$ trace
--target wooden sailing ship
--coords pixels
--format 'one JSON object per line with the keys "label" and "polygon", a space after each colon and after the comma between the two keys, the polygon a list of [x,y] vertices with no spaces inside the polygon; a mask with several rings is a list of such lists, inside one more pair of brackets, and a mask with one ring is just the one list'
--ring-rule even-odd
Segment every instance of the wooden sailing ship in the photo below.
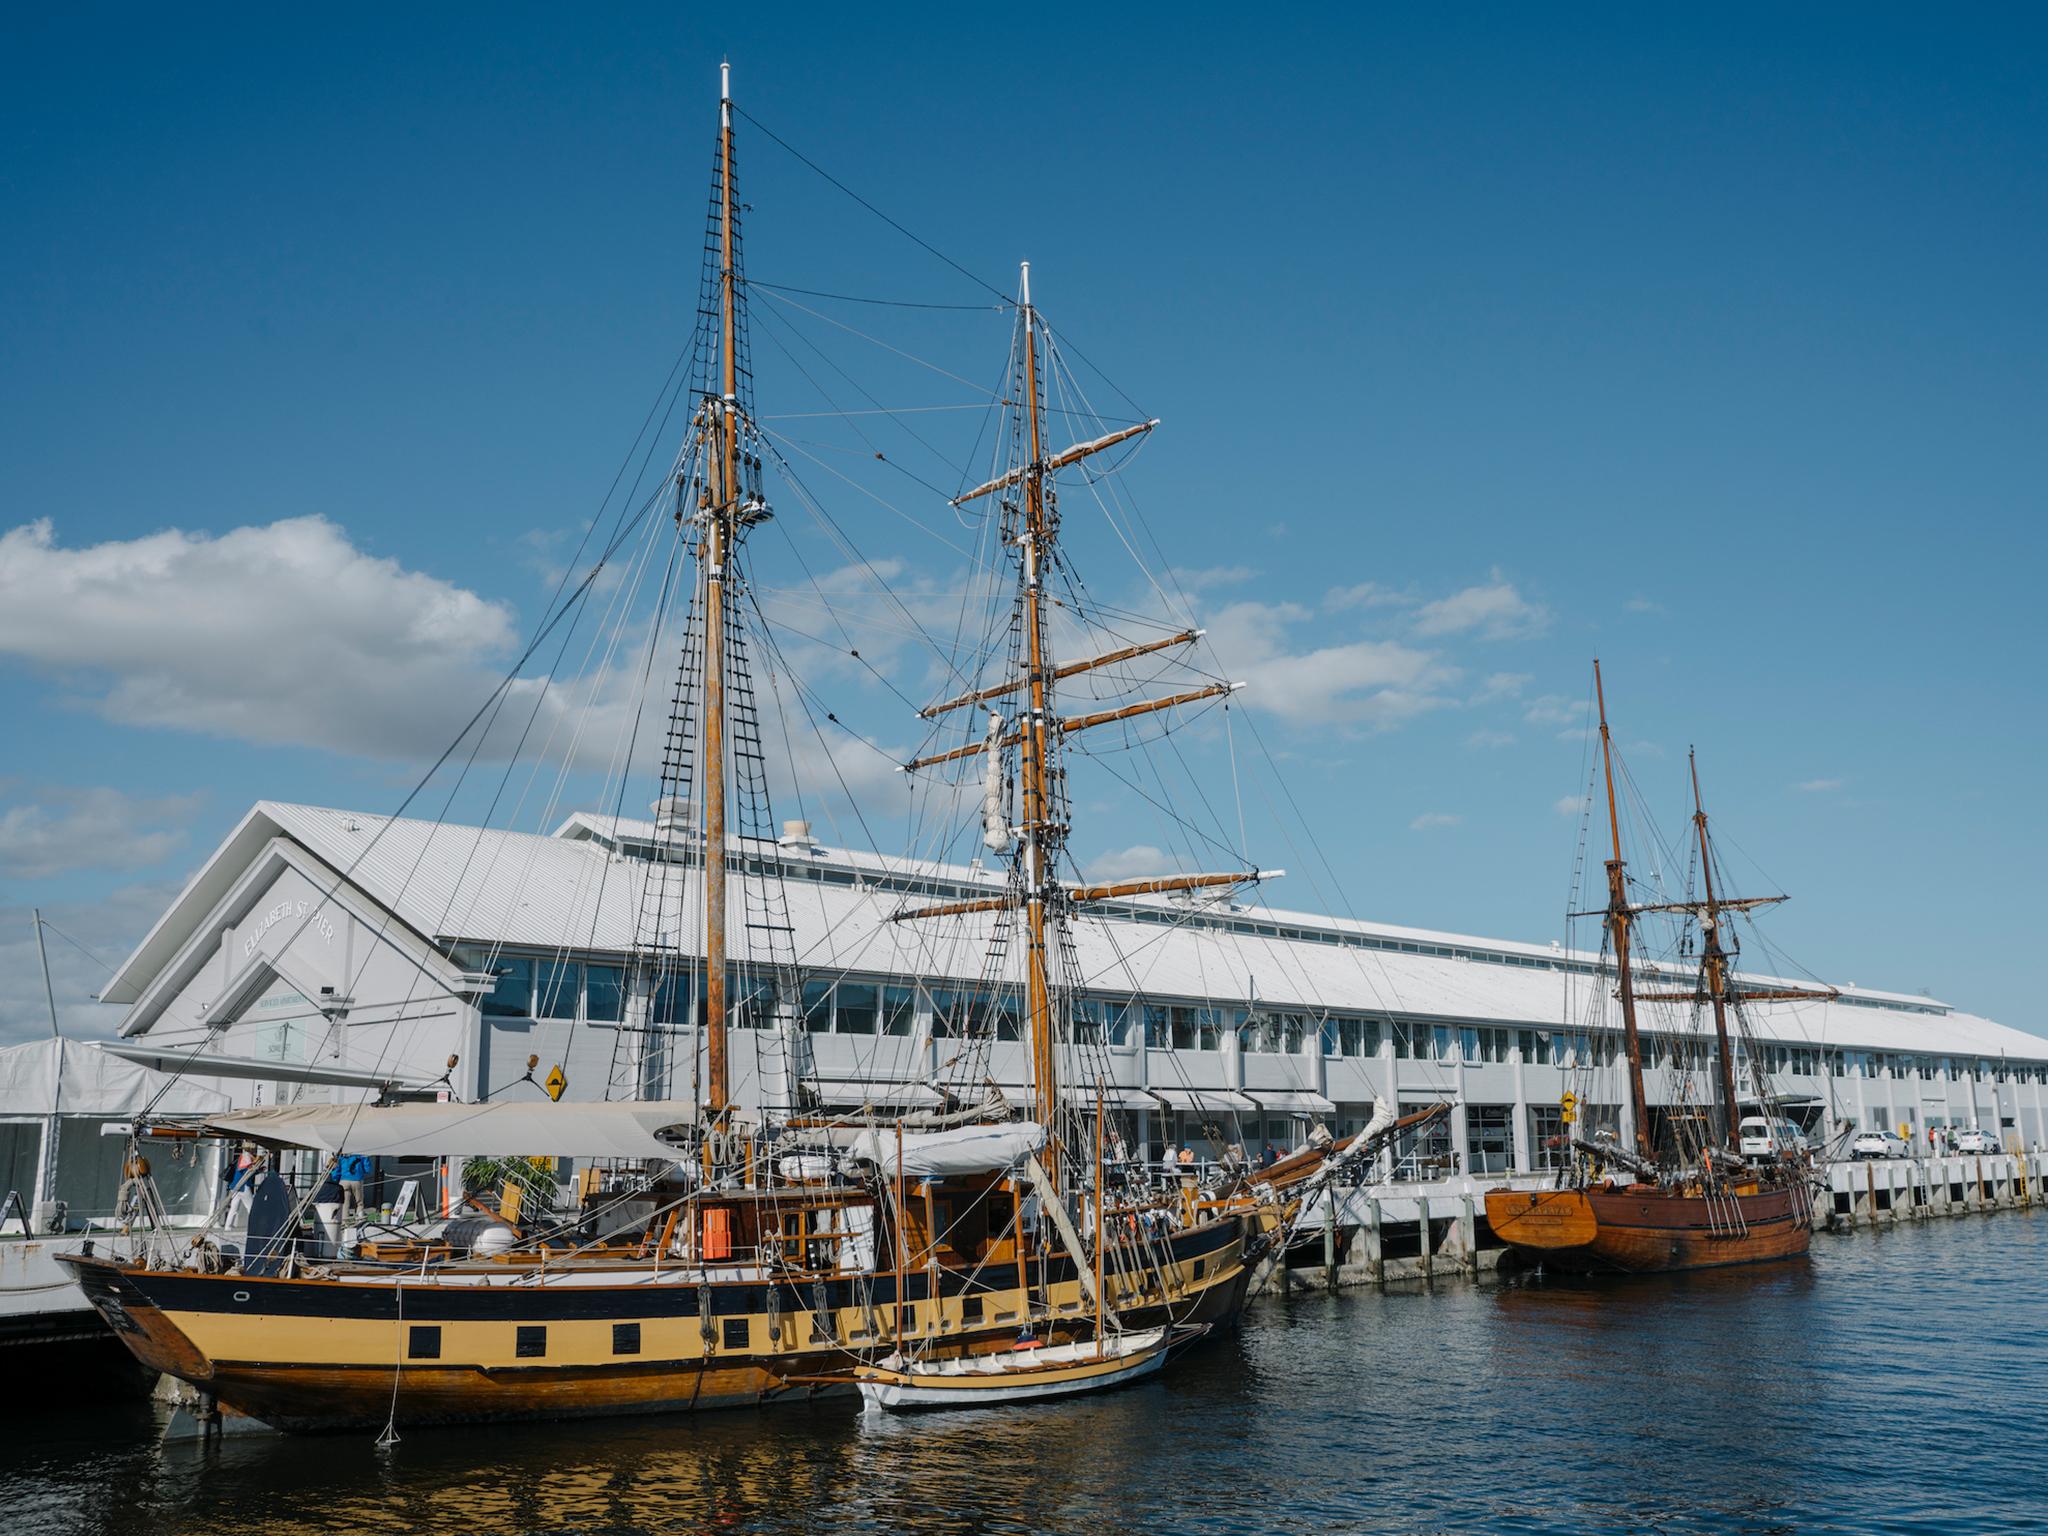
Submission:
{"label": "wooden sailing ship", "polygon": [[[1624,1065],[1632,1113],[1634,1148],[1575,1138],[1571,1182],[1548,1190],[1496,1189],[1486,1195],[1486,1215],[1493,1232],[1527,1259],[1556,1269],[1634,1273],[1668,1272],[1796,1258],[1808,1252],[1813,1224],[1807,1170],[1794,1156],[1778,1154],[1749,1163],[1739,1156],[1739,1107],[1728,1015],[1745,1002],[1833,997],[1832,990],[1737,988],[1723,936],[1727,915],[1780,901],[1782,897],[1728,899],[1716,890],[1707,821],[1693,764],[1694,826],[1702,880],[1698,900],[1631,903],[1623,855],[1611,736],[1597,660],[1595,682],[1611,856],[1605,863],[1608,902],[1603,915],[1623,1027]],[[1643,1000],[1710,1006],[1714,1028],[1718,1120],[1711,1135],[1691,1144],[1679,1123],[1670,1157],[1661,1160],[1652,1139],[1637,1010]],[[1681,913],[1697,922],[1701,938],[1697,985],[1686,992],[1637,992],[1632,969],[1632,934],[1639,917],[1652,912]]]}
{"label": "wooden sailing ship", "polygon": [[[1031,425],[1029,458],[1009,478],[969,494],[1016,493],[1029,535],[1021,543],[1030,640],[1028,669],[991,695],[1026,692],[1031,708],[1014,737],[1026,765],[1016,904],[1026,922],[1033,1117],[982,1125],[974,1107],[867,1132],[864,1158],[847,1149],[863,1128],[798,1101],[770,1128],[737,1113],[729,1097],[727,965],[730,843],[726,808],[732,641],[743,537],[767,515],[746,363],[729,84],[722,86],[709,261],[718,349],[716,381],[702,391],[676,482],[676,525],[692,539],[700,574],[693,646],[699,662],[704,973],[702,1103],[563,1106],[544,1136],[524,1122],[508,1146],[494,1141],[492,1106],[473,1106],[422,1131],[405,1109],[340,1109],[328,1117],[233,1114],[201,1128],[285,1150],[391,1150],[443,1157],[514,1152],[587,1157],[593,1147],[628,1148],[613,1176],[587,1187],[580,1208],[490,1249],[448,1231],[317,1257],[293,1241],[296,1218],[281,1216],[264,1242],[238,1254],[223,1244],[147,1242],[126,1258],[81,1251],[66,1260],[92,1303],[142,1363],[193,1384],[214,1406],[290,1430],[701,1409],[853,1391],[854,1369],[888,1355],[946,1366],[1007,1349],[1028,1328],[1051,1350],[1098,1347],[1106,1313],[1129,1329],[1118,1337],[1228,1323],[1243,1307],[1256,1248],[1276,1219],[1258,1202],[1122,1191],[1077,1178],[1063,1156],[1059,1000],[1049,972],[1048,937],[1072,905],[1139,890],[1133,885],[1067,890],[1052,875],[1062,829],[1050,764],[1060,735],[1089,722],[1054,721],[1039,564],[1056,536],[1046,516],[1050,475],[1106,442],[1046,457],[1039,444],[1034,315],[1026,286],[1021,306]],[[1092,1265],[1065,1212],[1086,1200],[1098,1217]],[[1068,1238],[1053,1244],[1024,1218],[1026,1201],[1039,1200]],[[1179,882],[1190,887],[1256,877],[1240,875]],[[944,907],[897,915],[905,920],[948,915]]]}

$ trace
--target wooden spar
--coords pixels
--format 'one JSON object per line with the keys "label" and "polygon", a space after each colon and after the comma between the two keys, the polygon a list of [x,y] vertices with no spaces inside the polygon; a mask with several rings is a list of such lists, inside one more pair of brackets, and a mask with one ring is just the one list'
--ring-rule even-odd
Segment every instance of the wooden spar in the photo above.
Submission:
{"label": "wooden spar", "polygon": [[[1113,664],[1192,642],[1202,637],[1205,630],[1189,629],[1163,639],[1132,645],[1094,657],[1060,666],[1052,674],[1054,680],[1059,681]],[[955,697],[919,710],[919,718],[930,719],[958,708],[981,703],[1015,692],[1025,685],[1025,679],[1018,678]]]}
{"label": "wooden spar", "polygon": [[1051,1187],[1057,1191],[1057,1094],[1055,1038],[1046,938],[1046,885],[1049,876],[1048,835],[1051,831],[1047,764],[1049,707],[1044,628],[1043,567],[1050,556],[1051,530],[1046,516],[1036,349],[1036,319],[1029,288],[1029,262],[1020,271],[1021,320],[1024,333],[1025,395],[1028,420],[1028,459],[1021,468],[1025,494],[1025,529],[1022,540],[1027,656],[1028,713],[1022,727],[1022,823],[1032,1081],[1037,1117],[1047,1134],[1042,1161]]}
{"label": "wooden spar", "polygon": [[[1752,989],[1729,986],[1726,993],[1728,1001],[1736,1003],[1809,1000],[1828,1001],[1838,999],[1841,994],[1837,988],[1810,988]],[[1636,994],[1638,1001],[1700,1002],[1709,1000],[1710,992],[1703,987],[1688,991],[1660,992],[1640,992]]]}
{"label": "wooden spar", "polygon": [[705,883],[706,929],[705,1017],[707,1105],[714,1120],[728,1108],[726,961],[727,856],[724,747],[725,681],[724,677],[725,563],[729,557],[738,500],[738,421],[733,220],[733,133],[728,64],[721,67],[720,195],[720,285],[722,402],[710,439],[715,445],[717,503],[705,529],[706,602],[703,646],[705,681],[703,778],[706,804]]}
{"label": "wooden spar", "polygon": [[1104,1332],[1103,1292],[1104,1288],[1104,1205],[1106,1190],[1104,1174],[1104,1111],[1102,1085],[1097,1079],[1096,1112],[1094,1207],[1095,1223],[1094,1259],[1097,1353],[1101,1355]]}
{"label": "wooden spar", "polygon": [[1640,1155],[1646,1159],[1654,1158],[1641,1061],[1641,1049],[1630,970],[1629,929],[1632,915],[1627,896],[1612,763],[1611,735],[1605,712],[1600,662],[1594,662],[1603,766],[1614,857],[1606,862],[1609,891],[1607,922],[1614,941],[1618,989],[1622,1011],[1636,1141]]}
{"label": "wooden spar", "polygon": [[[1076,903],[1252,883],[1285,875],[1285,870],[1254,870],[1245,872],[1154,877],[1107,884],[1067,887],[1066,899]],[[903,921],[1015,909],[1016,900],[1005,895],[947,903],[890,914],[890,921]]]}
{"label": "wooden spar", "polygon": [[[1028,488],[1035,480],[1041,484],[1044,474],[1056,471],[1155,428],[1160,421],[1152,419],[1073,446],[1041,462],[1035,448],[1028,463],[953,499],[952,505],[960,506],[1003,488],[1023,482]],[[1027,359],[1027,385],[1035,378],[1035,359]],[[1022,303],[1030,319],[1028,292]],[[1031,409],[1035,419],[1035,404]]]}
{"label": "wooden spar", "polygon": [[1696,755],[1689,748],[1688,761],[1695,802],[1694,821],[1700,854],[1705,906],[1701,921],[1703,933],[1702,966],[1713,1010],[1718,1050],[1718,1076],[1725,1122],[1722,1136],[1728,1147],[1739,1152],[1739,1116],[1730,1040],[1727,1024],[1727,966],[1719,935],[1720,910],[1715,899],[1711,852],[1697,772]]}
{"label": "wooden spar", "polygon": [[1276,878],[1285,873],[1279,870],[1255,871],[1159,877],[1068,888],[1067,897],[1074,902],[1089,902],[1135,896],[1253,883],[1265,878]]}
{"label": "wooden spar", "polygon": [[[1655,912],[1688,912],[1704,916],[1710,907],[1717,912],[1746,911],[1783,903],[1790,898],[1781,895],[1763,897],[1729,898],[1707,901],[1689,901],[1635,904],[1631,909],[1636,914]],[[1578,917],[1598,914],[1573,914]]]}
{"label": "wooden spar", "polygon": [[1129,719],[1161,710],[1228,694],[1246,686],[1242,683],[1224,682],[1156,699],[1135,703],[1118,708],[1066,719],[1058,722],[1058,728],[1063,735]]}
{"label": "wooden spar", "polygon": [[[1242,688],[1245,684],[1225,682],[1082,716],[1072,717],[1053,722],[1053,727],[1061,736],[1230,693]],[[902,771],[913,771],[983,754],[988,748],[985,740],[912,760],[902,765]],[[1000,738],[1000,746],[1017,745],[1027,738],[1021,728]]]}

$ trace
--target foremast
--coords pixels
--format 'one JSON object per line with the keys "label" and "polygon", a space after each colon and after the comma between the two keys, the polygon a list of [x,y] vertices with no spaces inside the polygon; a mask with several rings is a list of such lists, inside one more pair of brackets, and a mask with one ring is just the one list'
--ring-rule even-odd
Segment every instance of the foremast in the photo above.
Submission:
{"label": "foremast", "polygon": [[1724,1120],[1723,1141],[1732,1150],[1739,1151],[1739,1113],[1728,1020],[1728,966],[1720,935],[1720,907],[1716,897],[1706,815],[1702,802],[1695,752],[1689,749],[1688,763],[1695,807],[1693,819],[1701,861],[1703,905],[1701,914],[1702,938],[1702,976],[1712,1004],[1717,1044],[1718,1084]]}
{"label": "foremast", "polygon": [[1594,665],[1602,759],[1613,856],[1605,862],[1609,900],[1605,919],[1614,947],[1618,994],[1622,1015],[1636,1150],[1645,1161],[1654,1160],[1654,1145],[1650,1132],[1641,1057],[1641,1045],[1631,971],[1630,938],[1634,909],[1628,901],[1613,765],[1611,734],[1604,706],[1604,692],[1600,664],[1596,658]]}

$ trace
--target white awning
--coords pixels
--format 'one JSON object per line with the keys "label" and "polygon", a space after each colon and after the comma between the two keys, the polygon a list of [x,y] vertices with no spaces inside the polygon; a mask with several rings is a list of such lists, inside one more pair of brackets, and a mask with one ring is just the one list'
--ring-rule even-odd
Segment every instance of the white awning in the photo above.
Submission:
{"label": "white awning", "polygon": [[[1106,1085],[1099,1090],[1101,1101],[1107,1109],[1139,1109],[1156,1110],[1159,1106],[1155,1095],[1142,1089],[1120,1085]],[[1096,1102],[1098,1090],[1094,1086],[1083,1087],[1077,1086],[1071,1092],[1070,1098],[1075,1107],[1085,1113],[1093,1108]]]}
{"label": "white awning", "polygon": [[685,1101],[625,1101],[578,1104],[515,1102],[488,1104],[433,1103],[385,1107],[293,1106],[241,1110],[207,1117],[205,1127],[220,1134],[331,1153],[348,1152],[374,1157],[495,1156],[604,1157],[674,1161],[682,1150],[662,1136],[683,1131],[697,1121],[697,1107]]}
{"label": "white awning", "polygon": [[94,1041],[95,1049],[155,1071],[190,1078],[233,1078],[375,1089],[386,1092],[432,1094],[437,1086],[384,1071],[369,1071],[256,1058],[221,1056],[185,1047],[163,1047]]}
{"label": "white awning", "polygon": [[865,1105],[918,1108],[935,1106],[943,1101],[938,1093],[921,1083],[889,1082],[864,1079],[821,1079],[815,1084],[825,1104],[836,1106],[860,1106]]}
{"label": "white awning", "polygon": [[1310,1091],[1247,1089],[1247,1093],[1265,1110],[1308,1115],[1333,1115],[1336,1107],[1332,1100]]}
{"label": "white awning", "polygon": [[1219,1089],[1195,1090],[1180,1088],[1154,1088],[1148,1091],[1169,1109],[1211,1113],[1223,1112],[1240,1113],[1257,1113],[1259,1106],[1243,1093]]}
{"label": "white awning", "polygon": [[899,1146],[904,1178],[924,1179],[1003,1171],[1018,1166],[1037,1152],[1045,1143],[1045,1128],[1034,1121],[996,1125],[980,1124],[927,1132],[864,1131],[848,1147],[849,1156],[878,1165],[890,1179],[896,1177]]}

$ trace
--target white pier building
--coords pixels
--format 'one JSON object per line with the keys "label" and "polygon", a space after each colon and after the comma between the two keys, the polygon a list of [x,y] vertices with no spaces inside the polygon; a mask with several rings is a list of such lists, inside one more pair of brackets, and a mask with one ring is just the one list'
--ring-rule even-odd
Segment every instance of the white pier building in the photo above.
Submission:
{"label": "white pier building", "polygon": [[[186,1066],[242,1103],[316,1099],[371,1091],[444,1092],[468,1100],[532,1094],[559,1063],[571,1098],[602,1098],[633,1061],[643,1096],[691,1097],[695,1042],[688,998],[640,996],[628,979],[652,859],[668,858],[683,894],[660,921],[701,941],[698,872],[677,838],[649,823],[576,815],[546,836],[264,802],[249,812],[118,970],[103,997],[129,1006],[118,1049],[152,1065]],[[1250,1146],[1295,1144],[1315,1118],[1341,1131],[1363,1124],[1377,1096],[1408,1106],[1450,1099],[1455,1112],[1421,1151],[1442,1172],[1539,1171],[1555,1156],[1560,1097],[1584,1062],[1612,1063],[1620,1021],[1587,1032],[1590,1003],[1611,986],[1590,954],[1228,903],[1193,906],[1161,898],[1125,901],[1074,927],[1085,991],[1077,1024],[1109,1066],[1103,1089],[1139,1146],[1207,1141],[1219,1122]],[[820,846],[800,823],[777,843],[736,847],[735,863],[782,872],[801,984],[789,997],[736,964],[732,1073],[738,1104],[782,1103],[793,1070],[808,1071],[832,1103],[924,1102],[961,1047],[953,1023],[982,989],[986,933],[887,920],[905,901],[987,896],[1003,877],[971,867],[921,866]],[[2034,1145],[2043,1139],[2048,1041],[1921,996],[1844,986],[1838,1001],[1752,1006],[1776,1092],[1809,1120],[1894,1126],[1922,1144],[1930,1127],[1975,1125]],[[999,1017],[991,1074],[1020,1103],[1026,1062],[1012,1004]],[[1652,1014],[1645,1053],[1652,1107],[1670,1101],[1673,1042]],[[664,1018],[657,1061],[644,1064],[636,1030]]]}

